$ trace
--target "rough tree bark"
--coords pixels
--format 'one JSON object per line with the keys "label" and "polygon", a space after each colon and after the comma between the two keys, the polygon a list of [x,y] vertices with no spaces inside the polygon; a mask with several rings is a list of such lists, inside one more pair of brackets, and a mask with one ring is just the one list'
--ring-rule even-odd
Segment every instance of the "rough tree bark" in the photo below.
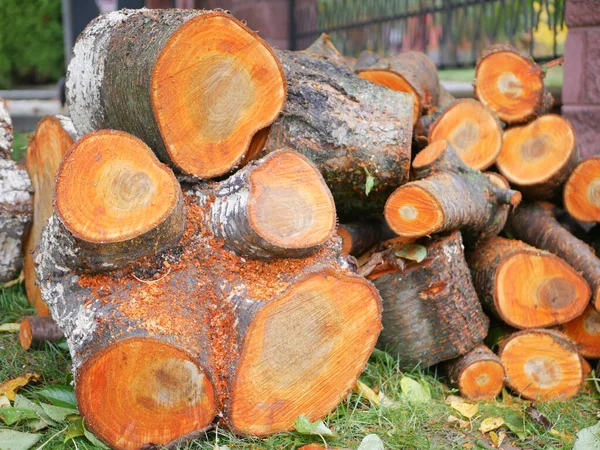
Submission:
{"label": "rough tree bark", "polygon": [[[483,341],[487,333],[489,321],[483,313],[472,284],[468,268],[464,258],[461,236],[459,232],[454,232],[448,236],[440,236],[427,245],[427,258],[419,263],[407,263],[403,273],[397,269],[389,269],[390,261],[385,261],[386,268],[380,270],[376,268],[369,276],[380,292],[383,302],[383,329],[378,344],[397,356],[401,365],[406,367],[418,365],[425,367],[466,354]],[[387,259],[400,259],[392,252],[387,252]]]}
{"label": "rough tree bark", "polygon": [[463,357],[449,363],[448,368],[448,373],[450,381],[458,387],[461,396],[473,400],[494,400],[500,393],[504,385],[505,372],[501,360],[488,348],[484,345],[479,345]]}
{"label": "rough tree bark", "polygon": [[587,283],[574,269],[556,255],[530,246],[520,241],[495,237],[480,244],[469,257],[474,285],[481,301],[488,310],[511,326],[521,329],[552,326],[570,321],[582,313],[589,301],[591,292]]}
{"label": "rough tree bark", "polygon": [[31,184],[25,169],[10,159],[10,151],[12,147],[13,139],[12,122],[3,99],[0,98],[0,283],[11,281],[18,276],[23,264],[22,259],[22,240],[32,218]]}
{"label": "rough tree bark", "polygon": [[525,123],[549,111],[553,104],[553,99],[550,93],[546,91],[543,80],[545,76],[544,69],[529,59],[523,56],[511,45],[503,44],[494,44],[481,53],[476,66],[474,86],[476,98],[497,114],[500,119],[508,124],[514,124]]}
{"label": "rough tree bark", "polygon": [[25,280],[25,285],[29,302],[34,306],[38,315],[47,316],[49,312],[41,297],[34,270],[33,254],[42,233],[42,229],[52,214],[53,208],[53,195],[56,176],[61,160],[77,138],[75,130],[70,119],[63,116],[45,116],[39,123],[33,135],[29,140],[25,162],[25,166],[33,187],[33,221],[24,243],[24,259],[23,264]]}
{"label": "rough tree bark", "polygon": [[385,206],[385,217],[390,228],[400,236],[417,237],[448,230],[461,229],[466,233],[464,240],[470,244],[498,234],[504,226],[511,205],[517,205],[521,198],[520,193],[509,189],[503,180],[496,175],[484,174],[465,165],[447,141],[440,140],[431,144],[417,155],[413,162],[413,168],[416,180],[398,188],[389,198]]}
{"label": "rough tree bark", "polygon": [[[411,114],[412,104],[410,97],[402,93],[394,92],[361,79],[343,67],[302,52],[276,51],[283,66],[288,83],[288,98],[281,115],[271,127],[263,132],[255,147],[265,153],[282,148],[289,147],[303,154],[317,165],[333,194],[339,215],[343,219],[359,214],[380,213],[387,197],[394,189],[408,180],[410,161],[410,150],[412,126]],[[374,177],[374,185],[367,196],[366,183],[370,176]]]}
{"label": "rough tree bark", "polygon": [[558,209],[551,204],[544,202],[525,204],[515,209],[509,220],[509,230],[516,237],[536,247],[552,252],[567,262],[586,279],[592,290],[592,302],[596,309],[600,312],[600,260],[588,245],[574,236],[557,221],[555,217],[558,213]]}
{"label": "rough tree bark", "polygon": [[222,11],[176,10],[156,10],[118,10],[99,17],[89,24],[76,42],[66,79],[67,101],[74,124],[80,134],[108,128],[126,131],[140,138],[153,149],[162,161],[171,163],[185,173],[204,178],[210,178],[226,174],[243,162],[254,134],[274,121],[280,112],[286,97],[285,79],[281,67],[269,46],[238,20]]}

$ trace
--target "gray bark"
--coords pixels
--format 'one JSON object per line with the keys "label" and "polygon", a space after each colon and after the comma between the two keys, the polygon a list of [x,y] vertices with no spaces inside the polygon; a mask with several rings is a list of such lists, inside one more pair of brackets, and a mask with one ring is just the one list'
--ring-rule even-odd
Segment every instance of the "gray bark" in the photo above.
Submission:
{"label": "gray bark", "polygon": [[5,101],[0,97],[0,158],[9,159],[12,147],[13,141],[13,132],[12,121],[7,109]]}

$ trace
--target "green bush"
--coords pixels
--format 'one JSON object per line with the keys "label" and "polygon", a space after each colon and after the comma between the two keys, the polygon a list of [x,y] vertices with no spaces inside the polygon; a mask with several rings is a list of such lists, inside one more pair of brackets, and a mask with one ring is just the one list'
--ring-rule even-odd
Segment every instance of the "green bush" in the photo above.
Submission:
{"label": "green bush", "polygon": [[0,88],[9,88],[14,82],[25,83],[41,83],[54,82],[64,74],[64,63],[63,36],[61,16],[61,0],[0,0]]}

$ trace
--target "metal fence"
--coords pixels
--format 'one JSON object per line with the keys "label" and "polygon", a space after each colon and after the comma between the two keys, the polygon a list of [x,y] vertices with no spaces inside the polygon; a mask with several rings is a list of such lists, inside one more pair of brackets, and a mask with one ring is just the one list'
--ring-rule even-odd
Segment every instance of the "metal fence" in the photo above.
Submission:
{"label": "metal fence", "polygon": [[363,50],[367,49],[385,55],[411,50],[425,51],[441,68],[473,66],[481,50],[493,43],[510,43],[525,54],[531,55],[538,61],[543,62],[562,55],[566,36],[566,26],[564,22],[564,12],[566,0],[290,0],[291,22],[290,42],[293,49],[304,49],[323,32],[329,33],[335,45],[343,54],[356,57]]}

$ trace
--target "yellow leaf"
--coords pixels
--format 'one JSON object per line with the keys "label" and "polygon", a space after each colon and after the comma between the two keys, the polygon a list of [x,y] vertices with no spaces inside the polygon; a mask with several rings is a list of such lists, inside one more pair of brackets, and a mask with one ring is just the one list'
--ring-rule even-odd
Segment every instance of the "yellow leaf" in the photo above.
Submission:
{"label": "yellow leaf", "polygon": [[1,325],[0,326],[0,332],[8,332],[10,333],[19,332],[20,328],[20,324],[18,323],[6,323]]}
{"label": "yellow leaf", "polygon": [[11,404],[9,400],[6,396],[2,395],[1,397],[0,395],[0,408],[9,406],[10,408]]}
{"label": "yellow leaf", "polygon": [[380,400],[377,394],[369,387],[365,384],[358,380],[357,381],[354,390],[355,393],[365,398],[373,405],[380,406]]}
{"label": "yellow leaf", "polygon": [[13,401],[16,395],[16,391],[21,387],[27,385],[30,380],[39,380],[41,375],[35,374],[26,374],[26,375],[9,380],[5,381],[4,383],[0,384],[0,396],[5,395],[9,400]]}
{"label": "yellow leaf", "polygon": [[471,419],[477,414],[478,410],[478,405],[467,402],[462,398],[454,395],[451,395],[446,398],[445,403],[457,411],[465,417]]}
{"label": "yellow leaf", "polygon": [[503,418],[499,417],[491,417],[483,420],[480,426],[479,431],[480,431],[485,434],[500,427],[505,424],[505,422]]}
{"label": "yellow leaf", "polygon": [[499,442],[499,438],[497,433],[493,431],[489,431],[489,436],[493,444],[493,445],[497,447]]}
{"label": "yellow leaf", "polygon": [[460,427],[460,428],[464,428],[468,427],[470,423],[461,419],[460,419],[453,415],[450,415],[447,420],[448,423],[458,423]]}
{"label": "yellow leaf", "polygon": [[557,430],[553,428],[550,430],[550,434],[551,434],[557,437],[567,440],[571,440],[572,438],[572,437],[563,432]]}

